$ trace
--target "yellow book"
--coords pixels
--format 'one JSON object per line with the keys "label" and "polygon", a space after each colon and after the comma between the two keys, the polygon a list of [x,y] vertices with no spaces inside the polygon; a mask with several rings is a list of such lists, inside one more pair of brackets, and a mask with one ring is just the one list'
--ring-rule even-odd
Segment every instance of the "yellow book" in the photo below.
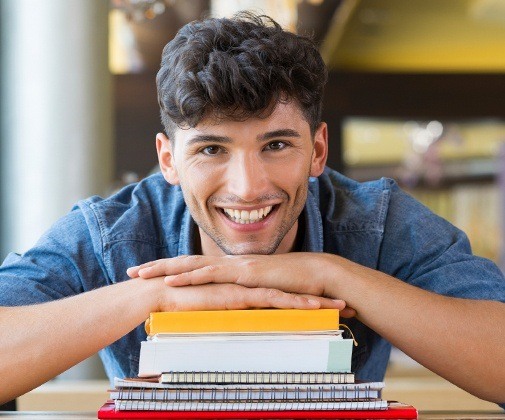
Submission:
{"label": "yellow book", "polygon": [[150,318],[146,322],[145,326],[147,335],[179,333],[209,333],[286,332],[339,330],[339,311],[335,309],[300,310],[296,309],[252,309],[250,310],[227,310],[203,311],[155,312],[150,314]]}

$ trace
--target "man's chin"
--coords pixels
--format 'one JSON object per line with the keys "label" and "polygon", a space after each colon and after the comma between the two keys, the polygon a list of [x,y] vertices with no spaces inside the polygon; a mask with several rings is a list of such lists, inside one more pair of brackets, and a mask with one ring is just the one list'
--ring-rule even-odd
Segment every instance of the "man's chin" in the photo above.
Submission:
{"label": "man's chin", "polygon": [[267,255],[274,254],[278,247],[278,244],[261,245],[255,244],[241,244],[237,245],[218,243],[218,245],[225,254],[230,255]]}

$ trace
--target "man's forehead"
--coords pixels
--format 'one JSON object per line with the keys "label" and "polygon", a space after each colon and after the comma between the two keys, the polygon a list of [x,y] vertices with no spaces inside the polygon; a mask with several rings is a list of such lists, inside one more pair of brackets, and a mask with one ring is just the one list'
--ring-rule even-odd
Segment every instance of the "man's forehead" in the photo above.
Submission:
{"label": "man's forehead", "polygon": [[203,141],[207,135],[210,139],[212,136],[233,138],[236,135],[242,135],[246,134],[249,137],[268,137],[269,133],[273,133],[277,132],[277,135],[295,136],[295,133],[302,135],[305,131],[309,132],[310,128],[309,124],[298,106],[291,102],[287,103],[279,103],[268,116],[253,116],[241,120],[220,118],[216,116],[208,116],[204,118],[198,123],[196,127],[187,127],[177,128],[174,133],[176,138],[187,139],[194,137],[200,137]]}

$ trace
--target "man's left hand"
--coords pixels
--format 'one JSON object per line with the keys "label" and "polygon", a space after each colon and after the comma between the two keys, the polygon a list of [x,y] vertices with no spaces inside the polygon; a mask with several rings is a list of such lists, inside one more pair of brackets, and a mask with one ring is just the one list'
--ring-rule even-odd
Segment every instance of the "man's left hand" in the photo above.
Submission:
{"label": "man's left hand", "polygon": [[[193,255],[157,260],[127,269],[127,274],[131,277],[140,277],[146,279],[163,276],[167,285],[176,286],[200,285],[208,283],[233,283],[252,288],[261,287],[275,288],[287,292],[328,297],[334,299],[339,299],[329,286],[332,277],[337,275],[336,266],[330,255],[322,253],[286,253],[270,255],[247,255],[205,256]],[[356,315],[352,309],[348,307],[342,311],[342,316],[349,317]]]}

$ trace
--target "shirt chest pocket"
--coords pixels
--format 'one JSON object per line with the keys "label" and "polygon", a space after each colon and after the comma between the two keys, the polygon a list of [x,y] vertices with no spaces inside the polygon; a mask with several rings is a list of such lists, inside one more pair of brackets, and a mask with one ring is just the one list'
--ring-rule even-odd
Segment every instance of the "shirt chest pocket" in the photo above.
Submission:
{"label": "shirt chest pocket", "polygon": [[146,240],[130,240],[118,240],[110,242],[104,248],[104,264],[111,283],[118,283],[129,279],[126,270],[130,267],[136,266],[147,262],[163,258],[168,258],[166,250],[166,246],[160,246]]}

